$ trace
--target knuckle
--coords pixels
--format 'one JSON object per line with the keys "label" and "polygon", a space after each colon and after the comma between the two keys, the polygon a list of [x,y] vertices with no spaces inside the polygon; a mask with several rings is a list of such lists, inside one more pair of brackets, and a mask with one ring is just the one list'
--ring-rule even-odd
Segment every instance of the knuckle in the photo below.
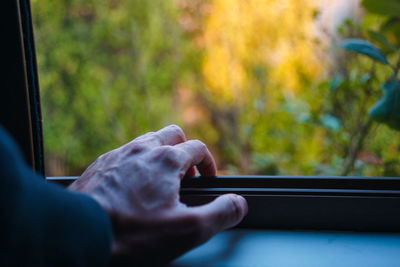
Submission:
{"label": "knuckle", "polygon": [[138,142],[133,142],[129,144],[129,152],[132,154],[137,154],[142,152],[146,150],[147,148],[147,144],[146,146],[145,142],[141,142],[137,141]]}
{"label": "knuckle", "polygon": [[172,124],[168,126],[168,127],[173,129],[177,131],[181,131],[182,133],[182,130],[179,126],[175,124]]}
{"label": "knuckle", "polygon": [[145,134],[139,137],[139,138],[143,137],[141,138],[146,138],[151,136],[155,134],[155,132],[153,131],[149,131],[151,132],[148,132]]}
{"label": "knuckle", "polygon": [[227,219],[230,221],[236,222],[237,221],[242,217],[242,210],[239,198],[235,195],[233,194],[232,194],[225,195],[229,202],[230,210],[229,215]]}
{"label": "knuckle", "polygon": [[185,138],[185,136],[183,130],[178,126],[174,124],[173,124],[169,126],[175,133],[175,134],[183,139]]}
{"label": "knuckle", "polygon": [[192,143],[202,152],[206,152],[208,151],[207,147],[204,143],[199,140],[192,140]]}
{"label": "knuckle", "polygon": [[121,147],[107,152],[99,156],[94,163],[91,164],[93,165],[100,164],[104,164],[105,162],[109,162],[115,160],[116,157],[120,151],[122,151]]}
{"label": "knuckle", "polygon": [[143,140],[147,140],[150,136],[154,135],[154,132],[147,132],[147,133],[137,137],[138,138],[133,139],[133,142]]}
{"label": "knuckle", "polygon": [[163,142],[163,138],[162,138],[159,133],[153,133],[153,134],[149,136],[149,140],[156,142],[157,144],[161,144],[162,146]]}
{"label": "knuckle", "polygon": [[241,210],[239,200],[235,197],[230,197],[231,204],[232,208],[232,214],[235,220],[238,220],[241,216]]}

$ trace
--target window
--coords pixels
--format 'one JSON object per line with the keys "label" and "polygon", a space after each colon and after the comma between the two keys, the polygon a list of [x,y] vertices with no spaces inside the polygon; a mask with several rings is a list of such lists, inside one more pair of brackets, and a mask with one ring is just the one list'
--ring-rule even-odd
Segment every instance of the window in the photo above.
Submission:
{"label": "window", "polygon": [[[351,1],[304,1],[290,0],[283,4],[279,1],[211,0],[132,0],[126,1],[108,0],[99,5],[97,1],[32,0],[33,18],[37,48],[43,112],[44,139],[47,174],[51,176],[79,175],[85,167],[99,155],[129,141],[136,136],[174,122],[182,126],[190,139],[199,139],[207,143],[217,160],[220,173],[225,175],[346,176],[400,176],[400,134],[383,123],[371,122],[368,110],[383,96],[379,85],[389,78],[392,70],[379,62],[339,49],[342,39],[358,37],[371,38],[362,32],[382,26],[375,16],[360,14],[361,6]],[[396,53],[386,53],[389,61],[394,64],[397,60]],[[370,26],[361,26],[368,22]]]}
{"label": "window", "polygon": [[[250,208],[248,218],[242,223],[242,227],[257,227],[303,229],[361,230],[376,231],[398,231],[400,226],[400,216],[398,209],[400,202],[400,178],[370,177],[339,177],[317,176],[312,177],[296,176],[222,176],[217,179],[210,180],[194,178],[183,180],[181,194],[182,200],[189,204],[193,204],[205,202],[222,193],[235,192],[242,194],[248,199]],[[12,92],[19,92],[22,96],[15,98],[19,105],[7,105],[8,110],[4,114],[16,114],[12,117],[8,116],[6,120],[2,120],[2,124],[15,120],[24,125],[23,130],[17,129],[13,132],[16,137],[25,133],[28,137],[28,143],[20,142],[27,156],[32,158],[31,163],[39,172],[44,171],[37,162],[42,162],[43,157],[41,139],[41,131],[40,104],[38,95],[37,76],[35,61],[35,53],[30,16],[29,1],[21,0],[7,3],[11,14],[15,15],[11,21],[21,35],[11,37],[13,32],[8,33],[8,41],[18,48],[10,51],[15,53],[19,65],[10,75],[7,86],[5,91],[11,101]],[[82,20],[93,20],[92,14],[87,10],[71,10],[70,16],[78,15]],[[66,182],[74,178],[48,178],[55,181]],[[112,45],[113,41],[120,42],[124,40],[115,39],[101,45]],[[151,104],[157,105],[157,101],[162,101],[164,96],[161,92],[160,99],[153,98],[156,102]],[[24,83],[12,84],[21,76]],[[108,76],[100,69],[96,74]],[[63,62],[73,70],[76,66]],[[67,18],[63,23],[72,23]],[[73,53],[78,47],[71,47]],[[13,67],[13,63],[3,63]],[[123,52],[115,50],[116,55]],[[63,45],[55,42],[54,46]],[[98,34],[103,34],[99,29]],[[75,2],[65,1],[72,4]],[[102,60],[100,53],[98,57]]]}

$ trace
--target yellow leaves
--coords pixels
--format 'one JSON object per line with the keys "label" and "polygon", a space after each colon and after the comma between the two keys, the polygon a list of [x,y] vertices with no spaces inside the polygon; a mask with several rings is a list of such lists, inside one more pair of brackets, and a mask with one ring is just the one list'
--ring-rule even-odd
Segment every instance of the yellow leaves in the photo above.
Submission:
{"label": "yellow leaves", "polygon": [[247,88],[253,78],[249,70],[255,65],[264,65],[269,71],[269,86],[278,86],[288,93],[296,93],[302,90],[304,79],[312,80],[318,78],[324,68],[320,60],[317,56],[317,45],[313,42],[315,29],[313,21],[313,14],[315,9],[313,0],[288,0],[284,1],[274,0],[211,0],[211,11],[205,22],[203,38],[204,42],[204,50],[203,75],[207,83],[208,89],[217,100],[230,104],[240,102],[244,95],[250,93]]}
{"label": "yellow leaves", "polygon": [[317,57],[312,45],[304,41],[300,41],[294,46],[290,46],[287,44],[282,44],[276,52],[278,55],[279,60],[272,68],[270,74],[270,78],[273,82],[273,84],[278,85],[283,88],[284,92],[291,94],[300,93],[307,88],[303,88],[304,84],[304,79],[311,81],[317,80],[323,72],[324,67],[323,62]]}
{"label": "yellow leaves", "polygon": [[203,69],[203,73],[206,84],[215,97],[231,104],[239,95],[238,89],[242,87],[244,76],[243,66],[235,58],[231,56],[230,52],[220,45],[216,45],[207,51],[207,56],[204,62]]}

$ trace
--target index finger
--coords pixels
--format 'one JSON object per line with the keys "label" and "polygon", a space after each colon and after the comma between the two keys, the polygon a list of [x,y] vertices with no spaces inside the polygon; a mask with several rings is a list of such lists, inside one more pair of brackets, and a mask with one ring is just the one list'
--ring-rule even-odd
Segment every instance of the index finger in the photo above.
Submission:
{"label": "index finger", "polygon": [[181,150],[186,157],[184,161],[183,169],[186,173],[192,166],[196,166],[201,176],[206,176],[211,177],[216,176],[217,170],[215,161],[212,155],[208,149],[205,144],[197,140],[191,140],[175,145],[175,148]]}

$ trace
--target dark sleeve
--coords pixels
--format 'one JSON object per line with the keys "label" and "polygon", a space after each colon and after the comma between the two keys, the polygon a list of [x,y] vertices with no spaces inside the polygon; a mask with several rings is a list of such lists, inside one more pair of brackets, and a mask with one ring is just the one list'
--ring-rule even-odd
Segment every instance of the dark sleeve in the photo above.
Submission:
{"label": "dark sleeve", "polygon": [[47,183],[30,169],[23,161],[22,157],[13,141],[0,125],[0,229],[0,266],[102,266],[107,265],[109,259],[112,235],[110,222],[108,217],[101,207],[90,197],[80,194],[70,192],[58,186]]}

